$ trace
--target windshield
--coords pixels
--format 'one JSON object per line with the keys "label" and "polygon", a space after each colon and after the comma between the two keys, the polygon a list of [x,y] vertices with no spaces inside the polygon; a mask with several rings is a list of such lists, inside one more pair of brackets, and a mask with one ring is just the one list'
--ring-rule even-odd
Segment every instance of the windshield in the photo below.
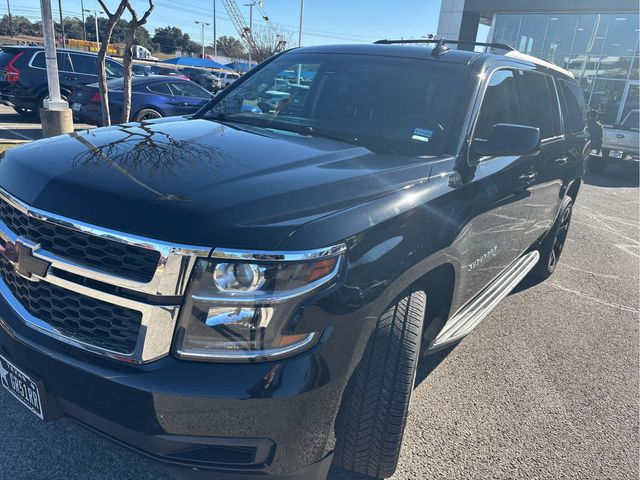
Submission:
{"label": "windshield", "polygon": [[298,133],[296,134],[331,138],[366,147],[376,151],[402,155],[435,155],[443,153],[452,118],[459,104],[463,84],[469,74],[467,66],[436,61],[367,55],[289,53],[278,57],[219,101],[212,104],[202,117]]}

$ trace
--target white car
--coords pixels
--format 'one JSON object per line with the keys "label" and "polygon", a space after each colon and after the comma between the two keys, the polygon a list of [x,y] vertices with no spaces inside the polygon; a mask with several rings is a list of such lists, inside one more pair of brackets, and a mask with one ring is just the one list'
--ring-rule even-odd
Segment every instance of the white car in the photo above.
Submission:
{"label": "white car", "polygon": [[213,74],[218,77],[221,81],[221,89],[225,88],[230,85],[235,81],[240,78],[240,75],[236,73],[232,72],[217,72]]}

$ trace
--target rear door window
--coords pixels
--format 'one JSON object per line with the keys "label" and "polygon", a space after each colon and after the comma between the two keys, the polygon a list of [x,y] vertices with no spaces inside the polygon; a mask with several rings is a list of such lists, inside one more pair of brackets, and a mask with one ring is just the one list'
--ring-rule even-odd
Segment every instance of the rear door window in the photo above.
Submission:
{"label": "rear door window", "polygon": [[72,54],[71,56],[73,64],[73,70],[77,73],[88,75],[97,75],[97,62],[95,57],[87,55]]}
{"label": "rear door window", "polygon": [[558,85],[561,93],[563,108],[563,115],[565,119],[565,127],[568,133],[579,133],[584,131],[586,122],[586,106],[583,91],[579,84],[560,79]]}
{"label": "rear door window", "polygon": [[522,123],[521,118],[517,87],[514,73],[512,70],[502,69],[494,72],[490,79],[485,93],[477,120],[474,133],[474,138],[481,139],[488,139],[490,133],[495,125],[501,123],[518,124]]}
{"label": "rear door window", "polygon": [[[522,109],[522,124],[525,125],[540,128],[540,139],[547,139],[561,134],[558,105],[555,90],[551,79],[548,75],[531,71],[520,71],[520,93]],[[551,80],[551,86],[547,79]]]}
{"label": "rear door window", "polygon": [[173,94],[167,83],[158,83],[147,86],[147,88],[150,92],[169,96],[172,96]]}

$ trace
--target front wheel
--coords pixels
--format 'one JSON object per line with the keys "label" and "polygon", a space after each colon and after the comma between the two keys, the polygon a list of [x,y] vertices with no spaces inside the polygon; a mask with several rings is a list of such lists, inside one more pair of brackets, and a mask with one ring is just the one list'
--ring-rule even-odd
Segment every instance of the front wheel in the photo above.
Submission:
{"label": "front wheel", "polygon": [[532,275],[543,280],[549,277],[554,271],[557,265],[565,244],[569,229],[572,216],[573,206],[573,201],[570,197],[566,196],[563,201],[557,218],[555,223],[542,243],[540,259],[532,271]]}
{"label": "front wheel", "polygon": [[422,290],[412,290],[403,295],[381,315],[371,336],[360,364],[356,368],[347,386],[336,422],[336,447],[334,461],[346,470],[375,479],[389,478],[396,471],[412,391],[414,386],[416,368],[420,350],[423,322],[425,317],[426,295]]}
{"label": "front wheel", "polygon": [[136,113],[134,120],[136,122],[142,122],[154,119],[162,118],[163,117],[161,113],[154,109],[149,108],[145,108]]}

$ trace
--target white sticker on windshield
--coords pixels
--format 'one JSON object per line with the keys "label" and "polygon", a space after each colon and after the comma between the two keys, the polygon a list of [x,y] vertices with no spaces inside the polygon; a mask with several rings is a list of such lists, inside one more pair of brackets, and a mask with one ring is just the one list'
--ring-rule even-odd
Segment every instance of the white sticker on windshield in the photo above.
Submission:
{"label": "white sticker on windshield", "polygon": [[415,129],[411,138],[413,140],[421,141],[425,142],[429,142],[429,141],[433,135],[433,130],[424,129],[420,128],[415,128]]}

